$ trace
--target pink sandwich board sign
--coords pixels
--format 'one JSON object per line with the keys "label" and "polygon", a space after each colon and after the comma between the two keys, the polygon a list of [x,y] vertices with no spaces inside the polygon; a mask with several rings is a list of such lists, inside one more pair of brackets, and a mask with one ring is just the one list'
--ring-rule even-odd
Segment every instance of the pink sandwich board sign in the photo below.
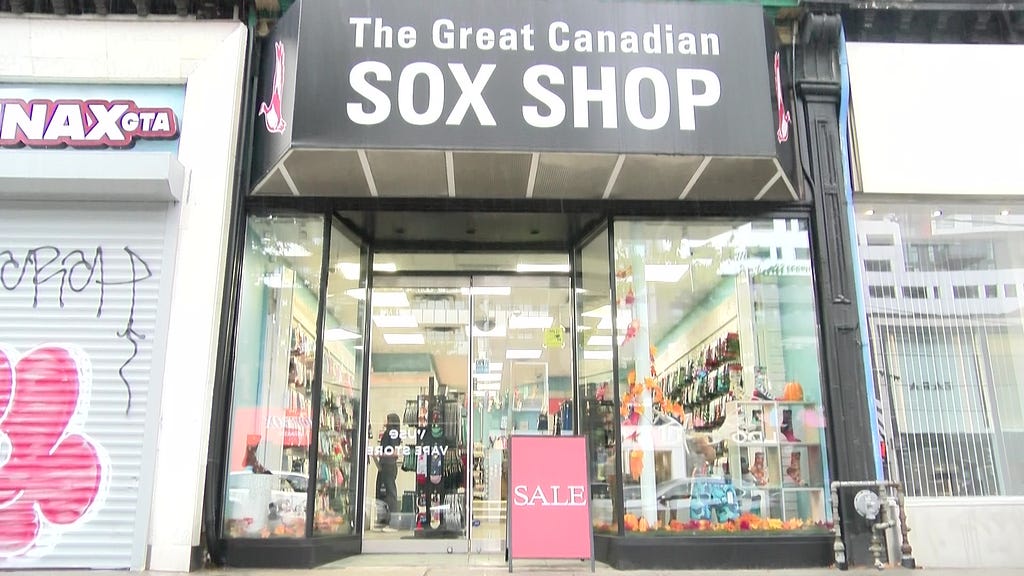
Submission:
{"label": "pink sandwich board sign", "polygon": [[591,571],[594,571],[593,535],[590,508],[590,483],[587,462],[587,438],[583,436],[514,436],[510,436],[510,466],[508,508],[508,556],[510,573],[515,559],[591,559]]}

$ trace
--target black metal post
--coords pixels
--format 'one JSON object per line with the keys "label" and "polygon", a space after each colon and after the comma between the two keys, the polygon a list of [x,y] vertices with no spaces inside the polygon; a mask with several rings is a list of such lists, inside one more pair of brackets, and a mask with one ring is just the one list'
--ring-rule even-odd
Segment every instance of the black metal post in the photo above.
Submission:
{"label": "black metal post", "polygon": [[[831,445],[830,461],[833,480],[858,481],[875,479],[873,436],[869,410],[873,410],[873,401],[868,397],[862,351],[853,257],[840,134],[845,127],[839,125],[841,78],[839,59],[841,24],[840,15],[807,13],[801,23],[797,50],[796,77],[803,183],[813,201],[814,213],[812,230],[814,242],[827,408]],[[840,493],[839,518],[846,547],[847,565],[872,565],[870,550],[871,527],[853,509],[852,496]]]}

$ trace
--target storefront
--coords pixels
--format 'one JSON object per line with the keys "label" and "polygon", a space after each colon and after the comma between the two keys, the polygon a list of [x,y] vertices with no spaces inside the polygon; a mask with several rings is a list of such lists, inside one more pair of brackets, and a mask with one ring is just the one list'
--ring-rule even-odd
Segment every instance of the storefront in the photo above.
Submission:
{"label": "storefront", "polygon": [[[506,545],[507,439],[514,434],[579,434],[589,438],[590,493],[597,558],[618,567],[780,567],[828,565],[832,559],[830,479],[834,477],[834,432],[826,353],[820,290],[831,281],[817,269],[828,256],[808,180],[798,172],[792,46],[782,45],[760,5],[664,3],[489,4],[455,0],[407,11],[402,3],[295,3],[263,42],[259,87],[253,105],[252,178],[236,268],[230,385],[221,390],[228,413],[212,442],[221,466],[220,486],[211,486],[218,521],[213,558],[233,566],[314,566],[354,553],[501,553]],[[844,410],[854,413],[865,387],[854,382]]]}
{"label": "storefront", "polygon": [[[13,56],[0,63],[0,185],[0,379],[0,569],[56,569],[187,570],[194,565],[202,487],[197,483],[206,439],[196,423],[208,418],[209,404],[193,400],[212,383],[211,363],[202,357],[216,342],[215,308],[224,262],[222,254],[203,255],[227,230],[220,221],[231,200],[231,160],[237,134],[230,119],[238,111],[237,85],[246,36],[244,27],[230,22],[81,21],[41,18],[0,20],[0,51]],[[131,41],[143,35],[155,44],[141,47]]]}
{"label": "storefront", "polygon": [[[916,558],[926,566],[1017,567],[1024,565],[1024,556],[1006,529],[1021,512],[1024,478],[1019,440],[1024,422],[1019,346],[1024,334],[1019,305],[1024,278],[1020,253],[1024,179],[1018,165],[1024,149],[1018,134],[1024,127],[1024,117],[1017,104],[1024,93],[1020,79],[1001,72],[1024,63],[1024,46],[1000,44],[933,44],[852,42],[848,45],[850,76],[853,186],[858,246],[880,438],[886,448],[885,475],[905,485]],[[952,127],[933,120],[968,101],[974,111],[969,121]],[[935,62],[942,62],[943,74],[921,74]],[[963,527],[954,538],[947,530],[951,522]]]}

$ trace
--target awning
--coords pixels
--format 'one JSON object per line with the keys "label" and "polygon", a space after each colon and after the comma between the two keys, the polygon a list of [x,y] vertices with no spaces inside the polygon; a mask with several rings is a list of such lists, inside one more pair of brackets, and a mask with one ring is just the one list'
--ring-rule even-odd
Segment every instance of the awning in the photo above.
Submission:
{"label": "awning", "polygon": [[462,0],[411,4],[398,0],[366,2],[298,2],[282,17],[264,45],[254,143],[254,194],[362,198],[486,198],[798,201],[785,53],[776,50],[773,31],[759,4],[735,4],[604,2],[598,0],[489,2]]}

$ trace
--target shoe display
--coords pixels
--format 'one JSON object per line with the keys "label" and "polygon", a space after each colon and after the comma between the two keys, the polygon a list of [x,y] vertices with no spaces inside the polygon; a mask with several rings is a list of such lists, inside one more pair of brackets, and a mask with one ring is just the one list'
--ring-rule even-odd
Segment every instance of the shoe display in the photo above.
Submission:
{"label": "shoe display", "polygon": [[755,453],[753,465],[750,468],[750,473],[754,480],[754,484],[758,486],[766,486],[769,482],[769,476],[765,464],[764,452],[759,451]]}
{"label": "shoe display", "polygon": [[786,476],[785,481],[787,484],[802,485],[801,460],[801,453],[797,451],[791,452],[789,465],[786,469]]}
{"label": "shoe display", "polygon": [[801,442],[794,434],[793,428],[792,409],[784,409],[782,412],[782,421],[780,425],[780,432],[785,439],[789,442]]}

